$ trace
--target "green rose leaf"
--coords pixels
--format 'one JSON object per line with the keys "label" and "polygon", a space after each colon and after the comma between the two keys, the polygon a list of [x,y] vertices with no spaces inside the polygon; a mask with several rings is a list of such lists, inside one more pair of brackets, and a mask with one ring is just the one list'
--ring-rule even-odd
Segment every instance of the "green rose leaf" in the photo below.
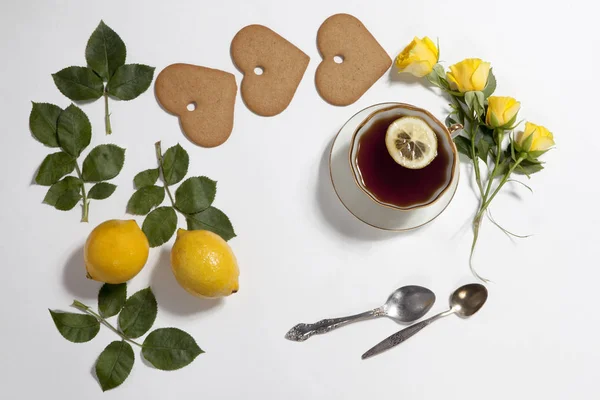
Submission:
{"label": "green rose leaf", "polygon": [[111,179],[117,176],[123,167],[125,156],[125,149],[119,147],[113,144],[107,144],[95,147],[88,155],[83,162],[82,177],[85,182],[97,182]]}
{"label": "green rose leaf", "polygon": [[214,200],[216,193],[216,182],[204,176],[202,177],[193,177],[186,179],[177,189],[175,195],[175,206],[184,213],[189,214],[197,213],[206,209],[211,205]]}
{"label": "green rose leaf", "polygon": [[164,179],[168,185],[172,185],[178,183],[184,178],[188,171],[189,163],[189,154],[178,144],[170,148],[166,151],[162,159],[162,164]]}
{"label": "green rose leaf", "polygon": [[154,169],[149,169],[141,172],[137,174],[134,178],[134,182],[135,186],[139,189],[143,187],[150,186],[154,185],[158,179],[159,175],[159,169],[158,168]]}
{"label": "green rose leaf", "polygon": [[150,287],[137,292],[127,300],[118,318],[120,329],[128,338],[138,338],[147,332],[152,326],[155,321],[157,314],[157,301]]}
{"label": "green rose leaf", "polygon": [[48,155],[43,161],[39,169],[35,179],[35,182],[40,185],[48,186],[55,183],[64,176],[70,173],[75,169],[76,161],[73,157],[63,151]]}
{"label": "green rose leaf", "polygon": [[134,215],[146,215],[155,207],[159,206],[163,202],[165,195],[165,191],[163,187],[156,186],[145,186],[136,191],[131,197],[127,205],[127,212]]}
{"label": "green rose leaf", "polygon": [[529,151],[527,154],[527,160],[535,162],[538,161],[538,158],[549,151],[550,150],[543,150],[541,151]]}
{"label": "green rose leaf", "polygon": [[495,174],[494,173],[494,178],[498,178],[504,176],[504,175],[508,170],[510,166],[509,158],[504,158],[499,164]]}
{"label": "green rose leaf", "polygon": [[197,356],[204,352],[197,344],[193,337],[181,330],[176,328],[161,328],[155,330],[149,334],[143,342],[142,353],[145,359],[158,369],[163,370],[175,370],[186,366],[192,362]]}
{"label": "green rose leaf", "polygon": [[104,318],[108,318],[117,315],[123,307],[126,301],[127,287],[127,283],[115,284],[111,284],[105,283],[101,288],[98,295],[98,308],[100,313]]}
{"label": "green rose leaf", "polygon": [[52,318],[58,330],[63,337],[71,342],[78,343],[87,342],[93,339],[97,334],[100,328],[100,323],[96,318],[90,315],[64,312],[56,312],[49,310]]}
{"label": "green rose leaf", "polygon": [[235,237],[236,235],[229,219],[223,212],[212,206],[201,212],[191,215],[187,219],[188,230],[207,230],[217,234],[227,241]]}
{"label": "green rose leaf", "polygon": [[142,230],[148,239],[150,246],[155,247],[159,246],[167,242],[173,235],[176,229],[177,223],[177,215],[172,207],[159,207],[148,214],[143,223]]}
{"label": "green rose leaf", "polygon": [[61,211],[68,211],[75,207],[81,198],[81,188],[83,184],[80,179],[72,176],[68,176],[51,186],[48,191],[43,201],[45,203],[52,206]]}
{"label": "green rose leaf", "polygon": [[132,369],[134,362],[134,353],[130,344],[124,341],[112,341],[104,350],[100,355],[95,366],[95,370],[103,392],[117,387],[123,383],[129,375]]}
{"label": "green rose leaf", "polygon": [[74,101],[95,100],[99,98],[103,95],[104,85],[102,79],[91,69],[86,67],[70,66],[52,75],[55,84],[62,94]]}
{"label": "green rose leaf", "polygon": [[474,113],[476,117],[483,115],[484,111],[484,94],[480,91],[470,91],[465,93],[465,102],[469,110]]}
{"label": "green rose leaf", "polygon": [[53,104],[45,103],[38,103],[32,102],[32,108],[29,119],[29,124],[32,135],[39,141],[45,145],[51,147],[59,147],[57,135],[58,118],[63,109]]}
{"label": "green rose leaf", "polygon": [[482,92],[485,99],[486,99],[491,96],[494,92],[497,84],[496,79],[493,73],[492,69],[490,69],[487,82]]}
{"label": "green rose leaf", "polygon": [[488,157],[490,149],[490,143],[482,137],[477,143],[476,147],[477,147],[478,156],[482,161],[487,162]]}
{"label": "green rose leaf", "polygon": [[126,46],[118,34],[109,27],[101,20],[99,24],[90,37],[86,46],[85,55],[88,66],[91,68],[107,82],[112,77],[118,67],[124,65],[126,57]]}
{"label": "green rose leaf", "polygon": [[450,87],[446,79],[446,73],[442,65],[436,64],[433,68],[431,73],[425,76],[432,84],[439,87],[444,90],[448,90]]}
{"label": "green rose leaf", "polygon": [[544,168],[541,162],[537,161],[536,163],[535,161],[523,160],[517,167],[514,171],[516,173],[521,175],[525,175],[528,177],[533,174],[539,172],[544,169]]}
{"label": "green rose leaf", "polygon": [[454,138],[454,142],[457,148],[458,152],[465,155],[471,159],[472,159],[471,154],[471,141],[469,138],[462,136],[458,136]]}
{"label": "green rose leaf", "polygon": [[90,190],[88,196],[91,199],[101,200],[105,199],[109,197],[113,194],[116,189],[116,185],[109,183],[105,182],[101,182],[94,185]]}
{"label": "green rose leaf", "polygon": [[79,108],[72,104],[60,114],[58,119],[57,136],[60,147],[67,153],[76,158],[80,155],[80,154],[89,144],[91,140],[91,124],[86,114]]}
{"label": "green rose leaf", "polygon": [[133,100],[148,89],[152,81],[155,68],[146,65],[138,64],[128,64],[120,66],[112,77],[107,85],[107,90],[110,95],[122,100]]}

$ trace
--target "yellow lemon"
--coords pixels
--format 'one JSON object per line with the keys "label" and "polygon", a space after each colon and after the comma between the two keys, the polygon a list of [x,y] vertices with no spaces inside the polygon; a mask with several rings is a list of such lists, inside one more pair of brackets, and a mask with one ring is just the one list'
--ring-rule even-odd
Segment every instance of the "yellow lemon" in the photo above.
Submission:
{"label": "yellow lemon", "polygon": [[200,230],[187,231],[179,228],[176,240],[171,252],[171,264],[173,272],[178,282],[183,288],[194,296],[211,298],[227,296],[238,291],[239,287],[238,281],[239,271],[237,261],[233,252],[227,242],[213,232]]}
{"label": "yellow lemon", "polygon": [[114,284],[126,282],[136,276],[146,263],[149,253],[149,242],[135,220],[108,220],[97,226],[89,235],[85,245],[84,254],[85,265],[89,276],[94,280]]}

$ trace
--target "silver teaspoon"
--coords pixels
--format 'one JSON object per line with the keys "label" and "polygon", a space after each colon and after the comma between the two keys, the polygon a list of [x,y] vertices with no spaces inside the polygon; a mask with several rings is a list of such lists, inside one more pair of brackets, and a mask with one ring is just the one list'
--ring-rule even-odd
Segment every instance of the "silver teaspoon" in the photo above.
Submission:
{"label": "silver teaspoon", "polygon": [[412,285],[399,288],[390,295],[384,305],[375,309],[362,313],[346,317],[330,319],[325,319],[312,324],[299,323],[284,335],[286,339],[300,342],[306,340],[315,334],[322,334],[353,322],[377,317],[386,316],[392,319],[402,322],[412,322],[422,317],[428,312],[435,302],[435,294],[430,290],[420,286]]}
{"label": "silver teaspoon", "polygon": [[450,309],[406,328],[390,336],[372,348],[362,355],[362,360],[371,357],[398,345],[414,335],[422,329],[438,319],[452,314],[456,314],[461,317],[469,317],[477,312],[486,302],[488,295],[487,289],[482,284],[467,284],[455,290],[450,299]]}

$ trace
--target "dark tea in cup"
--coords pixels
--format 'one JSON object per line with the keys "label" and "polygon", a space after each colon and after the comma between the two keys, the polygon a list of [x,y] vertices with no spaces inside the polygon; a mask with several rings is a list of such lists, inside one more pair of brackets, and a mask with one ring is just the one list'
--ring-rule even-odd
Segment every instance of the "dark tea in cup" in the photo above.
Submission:
{"label": "dark tea in cup", "polygon": [[389,153],[385,141],[387,129],[396,120],[402,117],[403,108],[397,108],[397,113],[392,110],[383,110],[372,115],[360,129],[360,136],[355,144],[356,148],[354,166],[363,187],[371,197],[380,202],[390,206],[406,209],[428,204],[434,201],[448,186],[452,179],[452,173],[455,160],[455,155],[450,136],[445,129],[433,129],[437,138],[437,155],[426,167],[419,169],[410,169],[402,166],[395,161]]}

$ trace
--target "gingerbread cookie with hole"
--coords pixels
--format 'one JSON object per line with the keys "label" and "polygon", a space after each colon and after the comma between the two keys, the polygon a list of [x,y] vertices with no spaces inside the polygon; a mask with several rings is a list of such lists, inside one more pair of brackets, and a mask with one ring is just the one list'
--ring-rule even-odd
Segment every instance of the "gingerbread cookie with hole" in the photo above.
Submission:
{"label": "gingerbread cookie with hole", "polygon": [[304,74],[310,59],[306,54],[281,36],[265,26],[259,25],[250,25],[243,28],[236,34],[231,43],[231,56],[236,66],[244,75],[241,85],[241,95],[248,108],[255,113],[262,116],[274,116],[285,110],[289,105]]}
{"label": "gingerbread cookie with hole", "polygon": [[179,117],[182,129],[187,137],[196,144],[203,147],[215,147],[224,143],[229,137],[233,129],[235,100],[237,92],[237,85],[233,74],[223,71],[195,65],[178,63],[170,65],[161,71],[156,79],[155,86],[156,97],[164,109]]}
{"label": "gingerbread cookie with hole", "polygon": [[317,46],[323,60],[318,66],[315,77],[315,81],[317,89],[322,98],[333,105],[346,106],[355,102],[388,70],[393,61],[360,20],[349,14],[338,14],[328,17],[319,28],[317,36]]}

